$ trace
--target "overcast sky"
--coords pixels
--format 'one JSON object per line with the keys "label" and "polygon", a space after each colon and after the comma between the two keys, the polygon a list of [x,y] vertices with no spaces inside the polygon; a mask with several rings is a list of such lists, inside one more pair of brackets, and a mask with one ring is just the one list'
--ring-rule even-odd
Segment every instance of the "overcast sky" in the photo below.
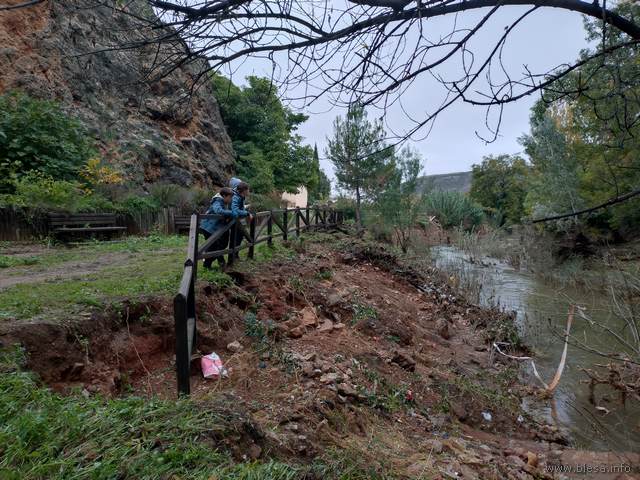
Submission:
{"label": "overcast sky", "polygon": [[[424,175],[470,170],[472,164],[480,162],[485,155],[522,152],[517,138],[528,131],[529,110],[538,97],[530,96],[505,108],[500,134],[496,141],[488,144],[477,136],[476,132],[485,138],[492,136],[485,126],[485,109],[464,104],[455,104],[440,115],[426,138],[417,138],[410,144],[422,154]],[[524,71],[523,64],[536,73],[542,73],[560,64],[575,61],[581,49],[587,46],[582,18],[579,14],[558,9],[539,9],[521,23],[508,42],[502,54],[506,69],[516,77]],[[331,163],[324,158],[324,148],[327,136],[331,134],[333,120],[337,115],[344,114],[343,110],[330,105],[327,98],[303,110],[311,117],[299,130],[309,144],[317,143],[320,152],[322,165],[326,172],[332,176]],[[402,107],[413,115],[422,116],[439,104],[444,94],[442,86],[426,75],[417,82],[402,96]],[[524,12],[523,7],[503,7],[493,18],[481,34],[475,39],[474,52],[482,53],[493,47],[495,40],[513,20]],[[435,35],[449,31],[453,21],[473,23],[483,12],[462,13],[463,18],[444,17],[430,20],[429,27]],[[397,133],[409,130],[413,125],[399,106],[387,111],[385,120],[388,129]],[[234,83],[241,83],[242,77],[250,74],[268,76],[272,73],[270,65],[256,61],[248,61],[234,74]],[[460,75],[460,63],[447,63],[438,73],[453,78]],[[281,92],[283,97],[296,97],[295,91]],[[371,109],[370,116],[377,117],[382,113]]]}

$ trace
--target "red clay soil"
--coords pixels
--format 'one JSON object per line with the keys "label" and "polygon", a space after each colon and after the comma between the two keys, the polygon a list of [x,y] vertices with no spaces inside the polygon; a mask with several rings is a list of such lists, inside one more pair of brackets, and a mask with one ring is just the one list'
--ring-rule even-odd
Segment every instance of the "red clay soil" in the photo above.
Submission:
{"label": "red clay soil", "polygon": [[[435,272],[407,269],[381,248],[346,241],[340,253],[333,247],[314,242],[294,258],[257,264],[241,262],[238,270],[230,273],[236,284],[222,289],[202,281],[198,285],[198,352],[204,354],[217,351],[230,371],[228,379],[202,380],[195,360],[192,377],[192,397],[205,403],[222,396],[250,414],[262,439],[248,449],[249,458],[279,454],[305,461],[332,449],[355,452],[364,464],[383,465],[400,477],[510,479],[555,478],[544,469],[566,455],[566,439],[555,427],[540,424],[520,410],[521,396],[532,392],[518,383],[516,374],[501,363],[489,364],[487,327],[512,320],[509,316],[468,304],[439,280]],[[78,386],[87,396],[96,392],[112,395],[131,393],[175,397],[174,345],[172,311],[168,299],[125,304],[117,311],[104,312],[67,326],[37,324],[9,327],[0,332],[2,344],[21,342],[28,353],[29,367],[54,389],[63,392]],[[609,476],[592,478],[638,478]]]}

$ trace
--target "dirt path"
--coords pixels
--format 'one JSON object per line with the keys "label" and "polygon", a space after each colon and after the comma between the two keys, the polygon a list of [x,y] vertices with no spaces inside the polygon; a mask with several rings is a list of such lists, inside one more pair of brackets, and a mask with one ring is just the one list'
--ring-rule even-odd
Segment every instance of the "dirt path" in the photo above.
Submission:
{"label": "dirt path", "polygon": [[133,254],[128,252],[119,252],[101,254],[99,258],[87,261],[72,261],[64,262],[43,270],[42,266],[35,265],[27,268],[23,267],[13,267],[0,270],[2,277],[0,277],[0,290],[1,290],[20,284],[29,284],[50,281],[73,279],[79,279],[89,274],[97,272],[107,267],[121,265],[125,264],[127,260],[133,257]]}

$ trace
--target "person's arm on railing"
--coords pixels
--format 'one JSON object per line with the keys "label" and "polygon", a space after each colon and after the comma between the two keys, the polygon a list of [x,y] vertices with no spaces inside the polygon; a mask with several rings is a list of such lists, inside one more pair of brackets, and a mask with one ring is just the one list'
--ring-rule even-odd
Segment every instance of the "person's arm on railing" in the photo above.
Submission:
{"label": "person's arm on railing", "polygon": [[230,209],[225,208],[224,203],[222,202],[214,202],[211,209],[211,213],[218,215],[221,215],[228,218],[235,218],[235,216],[232,210]]}
{"label": "person's arm on railing", "polygon": [[238,218],[249,217],[250,222],[253,218],[250,212],[243,208],[241,204],[242,198],[237,195],[234,195],[231,205],[231,210],[233,215]]}

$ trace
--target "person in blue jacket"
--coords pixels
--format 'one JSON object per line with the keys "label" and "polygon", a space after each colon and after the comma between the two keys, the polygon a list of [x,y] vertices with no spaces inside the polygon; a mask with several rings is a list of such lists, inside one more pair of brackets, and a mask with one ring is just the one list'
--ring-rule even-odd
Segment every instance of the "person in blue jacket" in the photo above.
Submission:
{"label": "person in blue jacket", "polygon": [[[205,236],[205,241],[218,230],[224,227],[232,219],[236,217],[230,208],[234,192],[229,188],[226,187],[221,189],[219,193],[212,198],[210,206],[206,212],[208,214],[222,215],[224,218],[208,219],[203,220],[200,224],[200,232]],[[229,230],[228,230],[206,250],[209,252],[223,250],[227,249],[229,241]],[[203,263],[204,268],[211,269],[214,258],[206,258]],[[221,255],[215,258],[223,269],[225,265],[224,255]]]}
{"label": "person in blue jacket", "polygon": [[[253,222],[253,216],[245,207],[245,200],[249,192],[249,185],[245,182],[235,177],[230,180],[229,184],[233,192],[233,196],[231,202],[231,211],[235,218],[247,218],[249,222]],[[235,241],[235,247],[238,247],[242,241],[242,235],[237,235]],[[236,257],[239,255],[236,252]]]}

